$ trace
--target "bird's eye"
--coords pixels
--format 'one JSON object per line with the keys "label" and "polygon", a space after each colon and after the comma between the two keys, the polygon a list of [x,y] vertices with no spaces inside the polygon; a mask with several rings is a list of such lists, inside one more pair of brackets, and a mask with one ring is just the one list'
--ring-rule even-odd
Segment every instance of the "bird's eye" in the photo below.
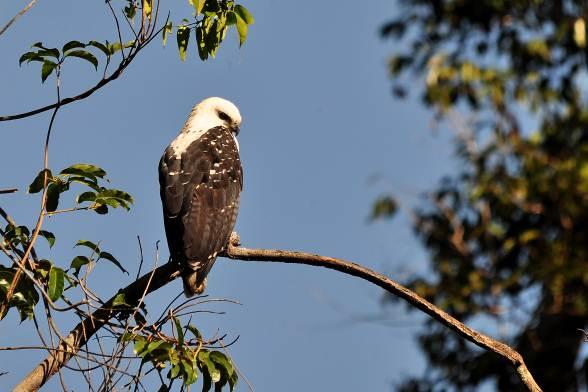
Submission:
{"label": "bird's eye", "polygon": [[225,112],[219,111],[218,110],[218,115],[221,120],[225,121],[230,122],[230,118]]}

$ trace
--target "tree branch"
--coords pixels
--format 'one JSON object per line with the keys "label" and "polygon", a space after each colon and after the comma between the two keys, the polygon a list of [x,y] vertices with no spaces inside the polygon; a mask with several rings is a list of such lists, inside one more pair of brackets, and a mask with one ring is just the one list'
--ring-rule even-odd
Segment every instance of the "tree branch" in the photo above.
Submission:
{"label": "tree branch", "polygon": [[0,30],[0,35],[1,35],[18,19],[33,7],[37,1],[38,0],[31,0],[25,7],[14,16],[11,20],[7,22],[7,24],[3,26]]}
{"label": "tree branch", "polygon": [[138,48],[138,49],[120,63],[119,67],[109,76],[100,80],[97,84],[84,92],[73,97],[65,98],[58,102],[27,112],[11,115],[0,116],[0,122],[20,119],[28,117],[54,109],[60,106],[64,106],[77,101],[82,100],[88,97],[98,90],[106,85],[110,82],[117,79],[131,62],[141,47]]}
{"label": "tree branch", "polygon": [[[131,47],[128,55],[123,57],[117,68],[110,76],[102,78],[97,84],[85,91],[75,96],[62,99],[58,102],[29,111],[12,115],[8,115],[0,116],[0,122],[16,120],[28,117],[54,109],[59,106],[60,107],[67,105],[71,103],[85,99],[109,83],[115,80],[122,75],[124,70],[129,66],[137,54],[149,44],[165,27],[165,25],[154,32],[155,26],[146,37],[140,37],[141,39],[136,41],[135,46]],[[121,53],[124,49],[121,46]],[[156,9],[160,9],[158,5]],[[166,23],[169,19],[169,14]],[[106,74],[106,67],[104,71]],[[109,6],[111,4],[107,2]]]}
{"label": "tree branch", "polygon": [[[530,392],[541,392],[541,388],[537,385],[520,354],[509,346],[472,329],[407,288],[380,274],[358,264],[334,258],[313,254],[281,250],[251,249],[239,247],[238,237],[234,235],[228,248],[221,256],[235,260],[277,262],[309,265],[331,269],[366,280],[403,299],[469,341],[488,351],[494,352],[512,365],[515,369],[521,381]],[[19,383],[14,392],[36,391],[72,357],[108,320],[125,309],[112,309],[113,296],[105,305],[97,310],[88,318],[79,323],[59,347],[60,351],[50,355]],[[179,266],[169,263],[147,274],[120,291],[125,294],[128,303],[137,303],[143,294],[145,295],[158,289],[179,276]],[[152,283],[148,286],[150,279]]]}
{"label": "tree branch", "polygon": [[114,299],[118,294],[123,293],[128,304],[137,304],[142,297],[162,287],[179,276],[179,267],[174,264],[168,263],[144,275],[116,294],[103,305],[77,325],[59,345],[56,349],[52,352],[38,365],[14,388],[12,392],[37,391],[77,353],[80,347],[84,346],[94,334],[112,318],[123,312],[130,311],[126,308],[113,306]]}

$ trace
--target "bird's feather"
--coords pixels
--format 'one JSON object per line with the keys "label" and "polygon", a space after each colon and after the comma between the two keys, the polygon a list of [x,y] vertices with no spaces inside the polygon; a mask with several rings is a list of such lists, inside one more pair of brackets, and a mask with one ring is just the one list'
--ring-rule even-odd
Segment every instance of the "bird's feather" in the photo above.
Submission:
{"label": "bird's feather", "polygon": [[159,167],[161,196],[164,209],[164,220],[168,242],[172,259],[183,265],[186,272],[184,282],[187,285],[187,277],[195,271],[197,275],[196,280],[192,276],[190,286],[197,288],[204,281],[218,254],[223,250],[227,243],[236,221],[243,178],[238,149],[233,136],[228,128],[220,126],[211,129],[192,142],[188,144],[184,151],[178,152],[169,147],[162,156]]}

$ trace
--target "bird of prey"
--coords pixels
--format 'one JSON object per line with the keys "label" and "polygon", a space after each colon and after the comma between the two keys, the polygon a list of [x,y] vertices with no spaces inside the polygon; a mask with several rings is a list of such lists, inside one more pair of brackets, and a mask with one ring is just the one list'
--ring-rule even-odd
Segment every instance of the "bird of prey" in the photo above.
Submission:
{"label": "bird of prey", "polygon": [[213,265],[218,254],[225,249],[236,221],[243,181],[243,176],[239,153],[239,145],[237,139],[242,118],[238,109],[233,103],[221,98],[213,97],[204,100],[194,107],[180,133],[166,149],[159,163],[159,179],[166,235],[172,261],[181,264],[184,293],[189,297],[203,292],[207,282],[206,277]]}

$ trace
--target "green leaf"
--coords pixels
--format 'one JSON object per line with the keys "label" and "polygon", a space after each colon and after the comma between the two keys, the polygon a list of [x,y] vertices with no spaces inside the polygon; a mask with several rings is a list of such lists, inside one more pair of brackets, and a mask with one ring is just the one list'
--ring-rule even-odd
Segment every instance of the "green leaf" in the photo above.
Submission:
{"label": "green leaf", "polygon": [[83,184],[95,190],[95,191],[99,191],[100,189],[96,180],[89,178],[82,177],[78,176],[71,176],[66,180],[70,183],[76,182],[79,183]]}
{"label": "green leaf", "polygon": [[92,40],[93,41],[89,41],[88,45],[96,48],[103,52],[108,58],[111,54],[108,48],[105,44]]}
{"label": "green leaf", "polygon": [[208,52],[206,48],[206,44],[204,40],[204,30],[201,26],[197,26],[196,29],[196,34],[198,53],[201,60],[204,61],[208,58]]}
{"label": "green leaf", "polygon": [[197,340],[202,341],[202,336],[198,329],[194,326],[190,324],[187,327],[188,330],[194,335]]}
{"label": "green leaf", "polygon": [[96,70],[97,70],[98,65],[98,61],[97,59],[94,55],[87,51],[81,50],[74,50],[67,53],[66,53],[64,57],[75,57],[83,59],[93,64]]}
{"label": "green leaf", "polygon": [[242,18],[239,14],[236,14],[236,27],[239,37],[239,45],[242,46],[246,40],[248,31],[248,26],[247,24]]}
{"label": "green leaf", "polygon": [[57,63],[47,60],[46,59],[43,63],[41,72],[42,82],[44,82],[48,77],[55,69],[57,67]]}
{"label": "green leaf", "polygon": [[113,301],[112,305],[113,307],[122,306],[130,306],[126,301],[126,297],[124,293],[118,293]]}
{"label": "green leaf", "polygon": [[184,385],[190,385],[196,382],[198,377],[198,372],[196,368],[195,367],[193,362],[186,359],[182,358],[180,362],[180,365],[183,371],[184,375]]}
{"label": "green leaf", "polygon": [[110,206],[114,208],[117,208],[121,206],[121,202],[115,198],[101,198],[97,197],[95,201],[98,204],[102,205],[106,205]]}
{"label": "green leaf", "polygon": [[129,2],[129,5],[123,8],[125,9],[123,9],[125,16],[129,19],[133,19],[136,15],[137,11],[137,7],[136,7],[134,2]]}
{"label": "green leaf", "polygon": [[189,0],[189,3],[193,5],[195,11],[195,15],[196,17],[200,15],[206,2],[206,0]]}
{"label": "green leaf", "polygon": [[26,243],[29,239],[30,232],[26,226],[15,226],[8,224],[5,229],[4,238],[4,243],[12,244],[12,246],[16,246],[21,243]]}
{"label": "green leaf", "polygon": [[79,48],[85,48],[86,46],[86,44],[73,40],[75,41],[71,41],[65,44],[62,49],[62,52],[66,54],[64,55],[67,56],[66,52],[72,49]]}
{"label": "green leaf", "polygon": [[235,371],[229,378],[228,380],[230,388],[230,392],[233,392],[238,380],[238,373]]}
{"label": "green leaf", "polygon": [[168,34],[171,34],[173,31],[173,26],[171,21],[168,21],[162,31],[162,42],[164,47],[166,44]]}
{"label": "green leaf", "polygon": [[45,208],[47,212],[52,212],[56,210],[58,206],[60,193],[61,193],[61,187],[57,183],[53,182],[48,185],[46,196],[46,204]]}
{"label": "green leaf", "polygon": [[74,257],[70,265],[70,268],[74,269],[74,275],[78,275],[81,268],[81,267],[90,263],[90,259],[88,257],[79,255],[79,256]]}
{"label": "green leaf", "polygon": [[21,64],[26,60],[28,64],[32,61],[38,61],[42,62],[46,60],[36,52],[27,52],[22,55],[19,59],[19,65],[23,65]]}
{"label": "green leaf", "polygon": [[32,194],[40,192],[43,188],[44,181],[45,177],[45,172],[47,175],[47,183],[51,183],[50,182],[53,178],[51,171],[52,170],[46,169],[42,169],[37,175],[31,184],[30,184],[27,192]]}
{"label": "green leaf", "polygon": [[33,44],[32,43],[31,47],[37,48],[45,50],[49,50],[49,48],[44,47],[42,43],[43,42],[37,42]]}
{"label": "green leaf", "polygon": [[98,259],[105,259],[110,261],[118,267],[123,272],[127,274],[128,274],[128,271],[124,269],[122,265],[113,255],[108,252],[103,251],[99,253],[99,255]]}
{"label": "green leaf", "polygon": [[218,365],[227,372],[227,375],[230,376],[235,372],[233,365],[230,359],[223,353],[219,351],[211,351],[209,354],[209,358],[217,365]]}
{"label": "green leaf", "polygon": [[179,372],[181,368],[180,368],[179,364],[175,365],[174,365],[171,370],[169,376],[172,379],[174,379],[178,377]]}
{"label": "green leaf", "polygon": [[[27,318],[32,318],[35,305],[39,302],[39,296],[34,286],[30,280],[26,278],[20,279],[13,296],[9,303],[9,307],[16,307],[21,317],[21,321],[23,321]],[[0,301],[2,301],[13,280],[15,270],[6,268],[0,265]],[[4,318],[7,313],[6,311],[4,314],[0,314],[0,319]]]}
{"label": "green leaf", "polygon": [[178,318],[174,316],[173,319],[175,324],[176,330],[178,337],[178,343],[180,347],[184,345],[184,334],[183,329]]}
{"label": "green leaf", "polygon": [[203,375],[202,392],[209,392],[212,386],[212,381],[209,373],[203,371]]}
{"label": "green leaf", "polygon": [[[216,367],[214,363],[210,358],[210,354],[208,351],[201,350],[198,355],[198,359],[200,360],[207,372],[211,379],[214,384],[219,381],[221,377],[221,373]],[[204,368],[203,371],[204,374]]]}
{"label": "green leaf", "polygon": [[107,206],[103,204],[99,204],[94,210],[97,214],[103,215],[108,213],[108,208]]}
{"label": "green leaf", "polygon": [[38,234],[46,239],[48,243],[50,248],[55,244],[56,238],[54,234],[48,231],[44,230],[40,230]]}
{"label": "green leaf", "polygon": [[141,355],[145,348],[147,344],[147,340],[145,338],[138,336],[135,341],[134,348],[133,350],[135,354],[140,355]]}
{"label": "green leaf", "polygon": [[234,11],[229,11],[227,14],[227,20],[226,24],[229,26],[234,25],[237,23],[237,16]]}
{"label": "green leaf", "polygon": [[122,44],[120,42],[116,42],[112,44],[108,44],[108,50],[110,54],[111,55],[123,49],[124,48],[126,48],[134,46],[135,42],[135,40],[131,40],[126,43]]}
{"label": "green leaf", "polygon": [[120,190],[114,189],[104,189],[97,194],[96,201],[97,203],[110,205],[115,208],[121,206],[128,210],[130,209],[129,204],[133,204],[133,199],[131,195],[126,192]]}
{"label": "green leaf", "polygon": [[209,353],[209,357],[215,364],[222,374],[222,378],[224,382],[222,382],[223,386],[227,381],[232,392],[235,386],[238,379],[238,375],[231,360],[223,353],[219,351],[213,351]]}
{"label": "green leaf", "polygon": [[190,33],[190,29],[187,26],[183,25],[178,28],[177,33],[177,43],[180,57],[181,61],[185,61],[186,57],[186,53],[189,40]]}
{"label": "green leaf", "polygon": [[163,340],[155,340],[148,344],[147,348],[146,349],[147,352],[150,353],[157,349],[163,344],[166,342]]}
{"label": "green leaf", "polygon": [[78,203],[80,203],[88,201],[93,202],[96,198],[96,193],[92,192],[85,192],[77,196],[76,201]]}
{"label": "green leaf", "polygon": [[143,10],[144,14],[148,17],[151,15],[152,11],[152,7],[151,0],[143,0]]}
{"label": "green leaf", "polygon": [[101,253],[99,248],[98,245],[88,240],[78,240],[74,247],[81,246],[87,247],[87,248],[91,249],[94,253],[99,254]]}
{"label": "green leaf", "polygon": [[240,16],[243,21],[248,25],[254,24],[254,19],[252,15],[244,6],[240,5],[236,5],[234,8],[235,13]]}
{"label": "green leaf", "polygon": [[41,55],[42,56],[50,56],[55,58],[59,58],[60,53],[58,49],[56,48],[48,48],[43,46],[41,41],[36,43],[31,46],[34,47],[41,49],[37,53]]}
{"label": "green leaf", "polygon": [[164,365],[166,361],[170,361],[171,357],[171,352],[174,352],[172,344],[167,342],[163,342],[163,343],[159,345],[155,348],[149,352],[150,356],[151,356],[150,360],[155,364],[160,364]]}
{"label": "green leaf", "polygon": [[48,285],[47,294],[53,302],[57,301],[61,296],[63,292],[64,286],[64,278],[65,272],[60,268],[56,267],[52,267],[49,274],[49,280]]}
{"label": "green leaf", "polygon": [[117,199],[131,203],[133,202],[133,199],[131,195],[126,192],[116,189],[104,189],[97,195],[100,197],[109,198],[113,198]]}
{"label": "green leaf", "polygon": [[399,207],[395,199],[390,196],[383,196],[376,200],[373,205],[371,214],[369,219],[373,221],[379,218],[389,218],[393,217]]}
{"label": "green leaf", "polygon": [[7,290],[8,290],[13,280],[14,275],[14,271],[1,266],[0,267],[0,293],[5,294]]}
{"label": "green leaf", "polygon": [[134,339],[136,336],[136,335],[130,332],[124,332],[118,339],[118,341],[124,342],[128,342],[134,340]]}
{"label": "green leaf", "polygon": [[37,264],[37,266],[35,270],[35,274],[36,276],[40,276],[41,278],[46,279],[53,265],[52,261],[45,259],[41,259]]}
{"label": "green leaf", "polygon": [[102,178],[106,176],[106,172],[101,168],[97,166],[90,164],[81,163],[72,165],[67,168],[63,169],[59,174],[66,175],[77,175],[91,179]]}

